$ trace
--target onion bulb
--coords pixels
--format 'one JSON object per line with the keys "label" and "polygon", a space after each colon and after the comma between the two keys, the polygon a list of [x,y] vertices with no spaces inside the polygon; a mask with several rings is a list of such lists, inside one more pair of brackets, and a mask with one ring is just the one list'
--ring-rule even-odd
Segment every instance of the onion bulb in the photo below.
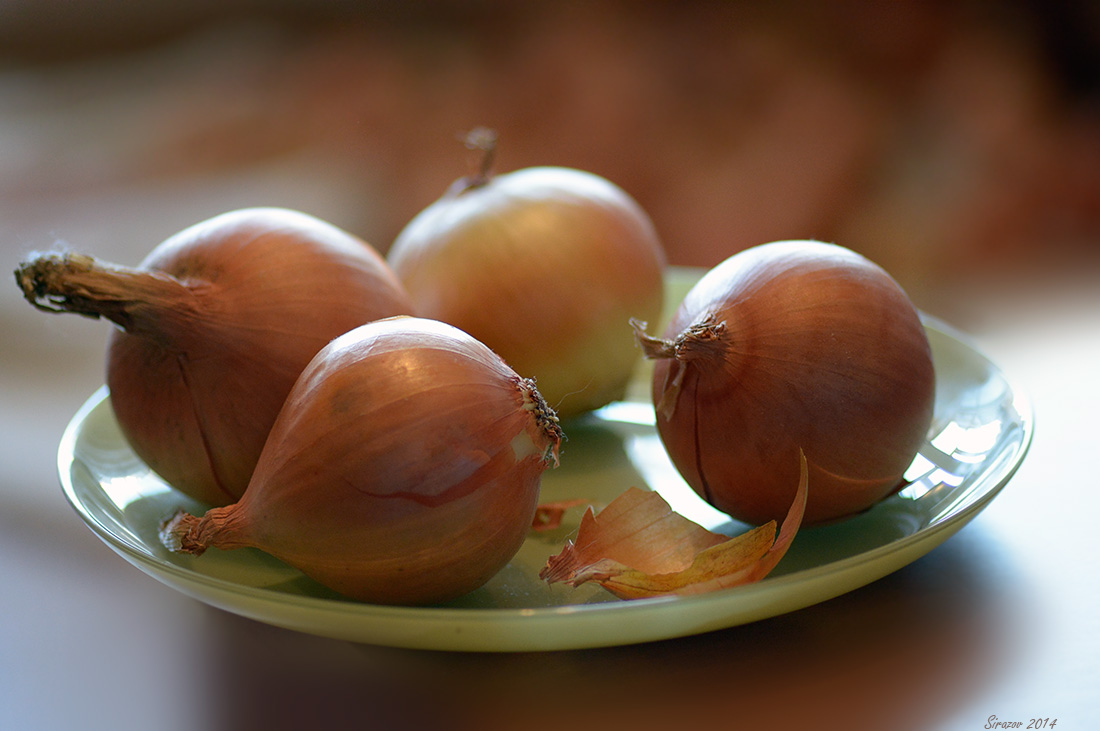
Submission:
{"label": "onion bulb", "polygon": [[446,194],[415,216],[394,241],[386,257],[410,294],[418,315],[450,323],[465,330],[497,352],[517,371],[535,378],[543,395],[565,419],[620,399],[640,357],[628,325],[630,318],[656,318],[662,309],[665,256],[653,224],[641,207],[623,190],[596,174],[562,167],[534,167],[494,176],[490,174],[494,137],[478,129],[469,143],[486,151],[481,172],[457,181]]}
{"label": "onion bulb", "polygon": [[168,546],[199,555],[209,547],[228,549],[250,546],[264,550],[345,596],[376,603],[421,604],[442,602],[478,588],[508,563],[518,550],[534,520],[542,472],[556,460],[562,434],[555,416],[530,380],[522,378],[487,347],[453,326],[419,318],[396,317],[364,325],[334,340],[311,361],[295,385],[275,423],[248,488],[237,504],[210,509],[201,519],[181,512],[161,532]]}
{"label": "onion bulb", "polygon": [[168,483],[196,499],[215,506],[231,503],[243,494],[272,425],[295,380],[314,355],[332,339],[364,323],[384,317],[412,312],[409,297],[379,253],[360,239],[302,212],[258,207],[226,213],[186,229],[158,245],[136,269],[110,264],[79,254],[39,253],[15,271],[25,296],[40,309],[106,318],[119,326],[109,337],[106,378],[118,424],[137,455]]}
{"label": "onion bulb", "polygon": [[642,323],[635,323],[637,337],[649,357],[656,359],[652,385],[659,435],[675,466],[695,491],[720,510],[751,525],[781,518],[790,506],[798,478],[800,448],[808,461],[808,500],[804,520],[806,525],[837,520],[864,510],[896,491],[929,429],[934,407],[935,378],[929,342],[916,309],[898,284],[885,271],[862,256],[841,246],[811,241],[786,241],[762,245],[737,253],[707,273],[685,297],[661,339],[644,335]]}

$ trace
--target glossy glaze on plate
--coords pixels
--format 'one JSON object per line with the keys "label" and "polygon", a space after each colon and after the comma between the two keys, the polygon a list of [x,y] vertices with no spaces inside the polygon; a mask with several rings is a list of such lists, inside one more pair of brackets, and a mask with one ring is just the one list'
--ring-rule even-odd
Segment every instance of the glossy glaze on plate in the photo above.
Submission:
{"label": "glossy glaze on plate", "polygon": [[[200,513],[206,509],[164,484],[132,453],[118,429],[105,388],[94,394],[73,419],[59,447],[59,472],[66,497],[89,527],[121,556],[146,573],[200,601],[257,620],[305,632],[366,643],[440,650],[507,651],[570,649],[635,643],[711,631],[793,611],[853,590],[897,570],[940,545],[987,506],[1021,464],[1032,438],[1033,419],[1029,402],[994,364],[947,325],[925,318],[937,370],[937,404],[930,437],[908,473],[909,487],[862,515],[831,526],[803,529],[776,570],[761,583],[699,596],[619,601],[597,586],[547,586],[537,572],[576,528],[584,507],[569,510],[561,529],[531,535],[514,560],[483,588],[445,606],[417,608],[374,606],[344,599],[258,550],[210,551],[200,557],[169,553],[156,536],[160,522],[180,508]],[[706,505],[681,480],[660,446],[648,397],[648,364],[642,364],[627,399],[565,426],[568,436],[560,466],[543,477],[542,502],[584,497],[598,509],[631,485],[658,490],[677,511],[709,528],[733,534],[747,529]],[[692,273],[673,273],[670,300],[691,281]]]}

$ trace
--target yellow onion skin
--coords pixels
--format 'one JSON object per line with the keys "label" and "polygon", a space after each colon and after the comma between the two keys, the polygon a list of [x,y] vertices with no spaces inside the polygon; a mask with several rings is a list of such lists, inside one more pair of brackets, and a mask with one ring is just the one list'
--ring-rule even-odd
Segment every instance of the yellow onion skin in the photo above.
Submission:
{"label": "yellow onion skin", "polygon": [[166,529],[183,550],[198,554],[209,548],[259,547],[347,597],[375,603],[420,605],[445,601],[479,588],[516,554],[533,521],[543,471],[556,462],[561,433],[557,420],[529,379],[522,378],[498,356],[463,331],[435,321],[399,317],[368,324],[339,337],[317,355],[298,380],[275,424],[248,489],[238,504],[209,510],[201,520],[185,514]]}
{"label": "yellow onion skin", "polygon": [[715,507],[744,522],[757,525],[784,517],[799,481],[799,449],[805,452],[809,470],[809,495],[803,524],[821,524],[859,513],[896,491],[929,430],[935,399],[935,376],[929,343],[917,311],[900,286],[880,267],[847,248],[815,241],[785,241],[760,245],[734,255],[707,273],[686,296],[660,341],[639,336],[648,352],[657,357],[652,386],[659,434],[674,464],[693,489]]}
{"label": "yellow onion skin", "polygon": [[83,256],[39,260],[38,294],[56,309],[104,317],[121,326],[109,335],[106,374],[112,405],[122,431],[137,455],[158,475],[184,493],[213,506],[233,503],[244,493],[274,420],[303,367],[332,339],[364,323],[384,317],[412,313],[411,300],[381,255],[364,241],[306,213],[276,208],[252,208],[225,213],[183,230],[154,248],[136,269],[104,264]]}
{"label": "yellow onion skin", "polygon": [[535,378],[544,397],[564,420],[621,398],[640,356],[627,324],[631,318],[657,318],[663,305],[663,274],[666,258],[654,226],[644,210],[621,188],[593,173],[562,167],[532,167],[476,181],[459,180],[445,195],[415,216],[395,240],[386,258],[409,292],[418,315],[447,322],[467,331],[493,349],[519,372]]}

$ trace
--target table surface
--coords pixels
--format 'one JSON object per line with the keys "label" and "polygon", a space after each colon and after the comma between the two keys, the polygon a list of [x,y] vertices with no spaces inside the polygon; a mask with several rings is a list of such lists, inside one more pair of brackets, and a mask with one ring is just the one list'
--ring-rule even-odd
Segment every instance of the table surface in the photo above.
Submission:
{"label": "table surface", "polygon": [[[101,381],[103,327],[81,321],[6,309],[0,483],[0,555],[5,590],[0,595],[0,720],[6,728],[147,728],[148,718],[162,718],[161,728],[192,726],[189,708],[224,719],[288,719],[293,712],[348,714],[479,727],[559,727],[577,719],[651,724],[730,717],[781,720],[780,727],[981,729],[991,720],[1058,719],[1057,729],[1091,729],[1098,709],[1097,543],[1092,515],[1100,506],[1095,488],[1095,414],[1100,404],[1095,368],[1100,358],[1100,286],[1100,279],[1081,276],[1057,286],[1003,286],[982,294],[944,295],[935,301],[967,322],[981,347],[1029,392],[1037,410],[1036,433],[1029,456],[1010,484],[975,521],[930,554],[879,581],[830,601],[780,617],[705,635],[628,647],[548,653],[492,654],[439,653],[360,646],[280,630],[207,607],[156,582],[117,557],[84,526],[60,494],[55,467],[57,441],[69,418]],[[422,702],[427,687],[435,701]]]}

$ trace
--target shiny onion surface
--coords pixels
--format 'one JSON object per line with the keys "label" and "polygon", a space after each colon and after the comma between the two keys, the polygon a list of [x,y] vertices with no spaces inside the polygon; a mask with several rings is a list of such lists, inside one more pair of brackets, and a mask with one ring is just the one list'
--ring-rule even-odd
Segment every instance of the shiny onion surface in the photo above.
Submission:
{"label": "shiny onion surface", "polygon": [[535,378],[544,397],[566,419],[621,398],[640,356],[628,324],[631,318],[655,319],[662,309],[665,256],[652,222],[638,204],[620,188],[593,173],[558,167],[533,167],[495,176],[459,180],[447,193],[416,216],[398,236],[386,257],[410,294],[418,315],[448,322],[467,331],[493,349],[522,374]]}
{"label": "shiny onion surface", "polygon": [[202,518],[181,513],[167,525],[163,534],[170,547],[199,555],[211,546],[226,549],[252,546],[268,552],[330,588],[352,598],[376,603],[420,605],[441,602],[475,590],[504,567],[518,550],[533,522],[543,471],[555,464],[562,435],[554,414],[529,379],[522,378],[489,349],[459,329],[434,321],[406,317],[387,319],[359,327],[327,345],[303,372],[275,423],[252,480],[238,504],[209,510]]}
{"label": "shiny onion surface", "polygon": [[805,524],[833,521],[862,511],[899,489],[905,472],[926,437],[934,411],[935,379],[929,344],[918,313],[899,285],[880,267],[842,246],[812,241],[785,241],[762,245],[738,253],[708,272],[684,299],[662,338],[649,337],[636,323],[637,336],[648,356],[657,359],[652,384],[659,434],[676,467],[693,489],[718,509],[753,525],[782,517],[790,505],[799,471],[799,449],[804,451],[810,472]]}

